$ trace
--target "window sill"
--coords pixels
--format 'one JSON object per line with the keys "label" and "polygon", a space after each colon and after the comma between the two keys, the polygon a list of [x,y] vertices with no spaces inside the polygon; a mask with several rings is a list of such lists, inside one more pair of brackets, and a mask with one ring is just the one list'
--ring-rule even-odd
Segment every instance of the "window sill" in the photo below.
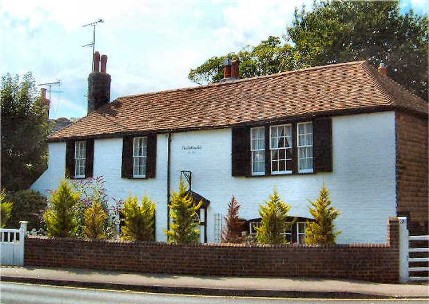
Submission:
{"label": "window sill", "polygon": [[297,176],[310,175],[314,175],[317,173],[313,171],[308,171],[310,172],[303,172],[291,173],[293,172],[287,173],[276,173],[260,175],[249,175],[245,177],[252,178],[269,177],[284,176],[282,177],[288,176],[292,176],[290,177]]}

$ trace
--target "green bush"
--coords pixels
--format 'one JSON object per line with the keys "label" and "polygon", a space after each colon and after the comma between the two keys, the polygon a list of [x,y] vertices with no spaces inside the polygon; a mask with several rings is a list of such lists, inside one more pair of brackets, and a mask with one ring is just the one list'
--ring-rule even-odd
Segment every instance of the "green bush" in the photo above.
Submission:
{"label": "green bush", "polygon": [[338,210],[331,206],[330,196],[329,191],[325,185],[323,185],[318,198],[315,202],[310,202],[312,206],[308,208],[315,221],[307,223],[306,234],[306,244],[335,244],[335,240],[337,236],[341,233],[340,231],[336,232],[335,229],[334,221],[340,213]]}
{"label": "green bush", "polygon": [[43,219],[43,213],[47,207],[47,199],[42,195],[38,192],[31,190],[19,190],[21,191],[7,193],[7,199],[12,202],[13,202],[14,206],[9,224],[8,226],[19,227],[19,221],[28,221],[28,229],[30,230],[34,228],[37,230],[44,226]]}
{"label": "green bush", "polygon": [[170,225],[170,230],[166,231],[169,243],[178,244],[183,244],[198,243],[200,232],[197,228],[199,225],[197,213],[203,204],[200,201],[197,205],[188,193],[183,181],[181,179],[178,192],[173,192],[170,204],[170,211],[172,223]]}
{"label": "green bush", "polygon": [[103,239],[106,237],[105,230],[106,220],[108,216],[104,210],[101,203],[96,201],[89,207],[85,209],[84,214],[84,220],[83,233],[86,238],[91,239]]}
{"label": "green bush", "polygon": [[269,198],[265,205],[260,207],[259,213],[261,217],[261,225],[258,227],[256,227],[257,235],[257,239],[259,243],[264,244],[284,244],[286,241],[284,234],[289,228],[290,230],[290,225],[286,221],[291,206],[287,204],[281,200],[277,190],[275,188],[272,195]]}
{"label": "green bush", "polygon": [[126,199],[122,213],[124,216],[124,225],[122,228],[122,237],[127,240],[140,241],[155,241],[155,216],[156,204],[152,201],[145,195],[142,200],[141,206],[138,206],[137,200],[138,201],[137,197],[130,197]]}
{"label": "green bush", "polygon": [[66,180],[62,180],[58,189],[52,192],[52,195],[49,201],[50,204],[44,214],[44,218],[46,223],[49,236],[58,237],[75,237],[77,233],[79,226],[77,207],[80,201],[80,193],[73,190]]}
{"label": "green bush", "polygon": [[6,225],[11,216],[12,211],[13,207],[13,203],[11,202],[6,201],[6,194],[4,190],[2,190],[0,194],[1,212],[1,226],[2,228],[6,227]]}

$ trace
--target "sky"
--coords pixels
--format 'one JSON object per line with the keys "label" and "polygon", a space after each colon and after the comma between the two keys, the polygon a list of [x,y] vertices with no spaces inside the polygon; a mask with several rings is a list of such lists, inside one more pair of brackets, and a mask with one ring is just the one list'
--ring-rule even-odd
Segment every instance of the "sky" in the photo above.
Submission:
{"label": "sky", "polygon": [[[49,83],[60,81],[60,85],[51,85],[51,99],[50,118],[78,118],[87,115],[87,77],[91,71],[92,57],[92,47],[82,47],[93,40],[93,27],[84,25],[103,19],[96,27],[95,50],[108,56],[107,71],[111,76],[111,101],[121,96],[197,86],[187,78],[189,71],[205,62],[208,58],[238,51],[248,45],[255,45],[271,36],[281,36],[286,34],[286,28],[292,24],[294,9],[303,5],[310,9],[313,0],[126,0],[116,1],[94,0],[0,0],[0,76],[8,74],[21,76],[30,71],[38,84]],[[407,12],[410,8],[419,13],[427,12],[427,0],[401,0],[401,9]]]}

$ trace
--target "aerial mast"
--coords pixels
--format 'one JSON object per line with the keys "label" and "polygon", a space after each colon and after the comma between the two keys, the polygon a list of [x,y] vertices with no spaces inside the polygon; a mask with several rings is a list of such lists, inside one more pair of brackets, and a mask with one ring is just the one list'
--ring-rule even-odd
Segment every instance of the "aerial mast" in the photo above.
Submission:
{"label": "aerial mast", "polygon": [[91,26],[93,27],[93,38],[92,42],[82,46],[83,47],[93,46],[92,47],[92,62],[91,69],[93,72],[94,68],[94,61],[93,61],[95,50],[95,33],[96,33],[95,29],[97,24],[100,23],[104,23],[104,21],[103,19],[99,19],[95,21],[94,22],[83,25],[82,27],[86,27]]}

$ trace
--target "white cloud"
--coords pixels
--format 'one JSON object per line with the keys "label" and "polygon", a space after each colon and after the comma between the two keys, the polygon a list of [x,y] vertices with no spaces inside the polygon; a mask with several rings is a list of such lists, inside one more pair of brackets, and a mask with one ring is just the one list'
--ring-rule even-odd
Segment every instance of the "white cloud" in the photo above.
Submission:
{"label": "white cloud", "polygon": [[2,74],[6,72],[21,74],[28,71],[32,71],[38,83],[62,80],[60,102],[53,101],[52,117],[85,115],[86,104],[87,77],[90,71],[92,50],[81,46],[92,41],[92,27],[81,27],[102,17],[105,22],[96,26],[96,49],[109,57],[107,70],[112,76],[112,98],[125,95],[183,87],[194,85],[186,78],[190,69],[202,64],[208,58],[239,50],[248,44],[255,45],[270,35],[283,35],[293,16],[294,6],[301,6],[302,1],[268,0],[264,1],[224,0],[205,1],[193,0],[174,1],[136,0],[107,1],[99,0],[53,1],[49,0],[16,0],[0,2],[0,35],[6,47],[0,49],[0,69]]}

